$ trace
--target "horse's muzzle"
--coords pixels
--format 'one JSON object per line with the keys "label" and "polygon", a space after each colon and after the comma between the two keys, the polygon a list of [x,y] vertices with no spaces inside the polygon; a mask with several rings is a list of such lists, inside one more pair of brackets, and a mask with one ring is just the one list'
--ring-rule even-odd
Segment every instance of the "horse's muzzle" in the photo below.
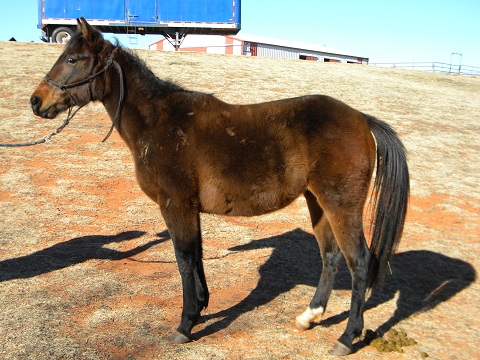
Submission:
{"label": "horse's muzzle", "polygon": [[43,118],[52,119],[56,117],[58,115],[59,111],[56,107],[52,106],[48,106],[42,109],[42,105],[44,105],[41,97],[37,95],[33,95],[30,99],[30,105],[32,109],[34,114]]}

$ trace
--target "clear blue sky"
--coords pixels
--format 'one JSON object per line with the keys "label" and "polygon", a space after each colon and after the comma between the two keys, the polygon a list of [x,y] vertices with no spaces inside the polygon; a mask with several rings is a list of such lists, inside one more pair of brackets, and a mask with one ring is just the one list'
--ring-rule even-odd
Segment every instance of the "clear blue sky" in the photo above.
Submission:
{"label": "clear blue sky", "polygon": [[[461,53],[461,64],[480,67],[480,0],[296,0],[292,1],[280,0],[242,0],[242,33],[324,45],[370,58],[370,63],[385,62],[442,62],[449,63],[453,53]],[[19,41],[39,41],[40,30],[37,29],[37,0],[18,0],[12,1],[0,0],[2,7],[0,14],[0,42],[14,37]],[[148,35],[139,37],[138,45],[131,45],[126,37],[119,36],[120,41],[126,46],[145,48],[162,37]],[[460,59],[459,55],[453,55],[453,63],[457,64]]]}

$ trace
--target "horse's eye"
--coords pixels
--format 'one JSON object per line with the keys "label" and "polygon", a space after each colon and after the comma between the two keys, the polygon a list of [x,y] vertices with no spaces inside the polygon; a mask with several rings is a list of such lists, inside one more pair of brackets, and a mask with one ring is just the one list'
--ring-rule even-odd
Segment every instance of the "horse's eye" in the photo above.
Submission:
{"label": "horse's eye", "polygon": [[69,64],[75,64],[77,61],[75,58],[69,57],[68,56],[67,61]]}

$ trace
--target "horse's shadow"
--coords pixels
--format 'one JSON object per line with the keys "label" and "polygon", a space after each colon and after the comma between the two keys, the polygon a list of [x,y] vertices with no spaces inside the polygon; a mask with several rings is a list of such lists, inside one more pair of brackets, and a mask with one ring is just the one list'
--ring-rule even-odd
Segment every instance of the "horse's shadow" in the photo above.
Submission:
{"label": "horse's shadow", "polygon": [[56,244],[50,247],[46,248],[25,256],[0,261],[0,282],[17,279],[31,278],[43,274],[58,270],[93,259],[121,260],[134,256],[146,250],[155,245],[171,239],[167,231],[157,234],[158,238],[147,243],[127,251],[119,251],[103,247],[106,245],[134,239],[143,236],[146,232],[136,231],[126,231],[113,236],[97,235],[80,237]]}
{"label": "horse's shadow", "polygon": [[[415,313],[428,310],[447,300],[470,285],[476,279],[476,273],[471,265],[461,260],[430,251],[421,250],[404,252],[394,256],[391,265],[393,275],[388,276],[382,289],[373,292],[366,304],[366,311],[394,298],[399,293],[395,313],[376,330],[382,334],[404,319]],[[302,230],[298,229],[281,235],[254,241],[247,244],[231,248],[232,251],[245,251],[266,248],[273,248],[272,254],[259,270],[260,278],[256,287],[251,293],[237,304],[220,312],[204,316],[202,321],[208,321],[207,325],[194,336],[201,337],[217,332],[227,327],[241,315],[270,302],[278,296],[291,290],[296,286],[302,284],[316,287],[320,276],[321,262],[315,238]],[[128,251],[120,251],[104,248],[107,244],[135,239],[146,233],[138,231],[129,231],[112,236],[97,235],[75,238],[25,256],[0,261],[0,282],[16,279],[29,278],[61,269],[93,259],[121,260],[136,255],[170,239],[168,231],[157,234],[158,238]],[[344,263],[337,275],[334,289],[351,289],[351,278]],[[339,323],[348,318],[348,310],[323,320],[320,325],[326,326]],[[212,322],[208,320],[220,319]]]}
{"label": "horse's shadow", "polygon": [[[418,250],[396,254],[391,261],[392,274],[386,277],[384,285],[381,289],[373,291],[366,303],[366,310],[372,309],[379,305],[392,299],[399,293],[396,311],[376,331],[383,334],[400,322],[416,313],[428,310],[447,300],[470,285],[476,279],[476,273],[473,267],[464,261],[426,250]],[[256,287],[248,296],[232,307],[214,314],[205,315],[204,320],[209,324],[195,335],[200,338],[225,328],[241,315],[271,301],[281,294],[289,291],[297,285],[303,284],[317,287],[322,265],[315,237],[299,229],[281,235],[253,241],[245,245],[234,247],[229,250],[244,251],[266,248],[274,248],[271,256],[259,269],[260,278]],[[351,278],[346,265],[342,264],[336,278],[334,289],[351,289]],[[348,310],[325,319],[319,325],[324,326],[340,323],[348,318]],[[211,319],[219,319],[211,324]],[[359,343],[356,350],[364,344]]]}

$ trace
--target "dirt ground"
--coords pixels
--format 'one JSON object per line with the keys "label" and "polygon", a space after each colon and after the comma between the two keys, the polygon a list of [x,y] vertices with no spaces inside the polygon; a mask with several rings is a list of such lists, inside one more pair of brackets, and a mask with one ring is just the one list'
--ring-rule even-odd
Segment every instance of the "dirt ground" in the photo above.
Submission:
{"label": "dirt ground", "polygon": [[[157,207],[137,187],[129,151],[115,132],[105,144],[100,142],[111,124],[101,104],[92,104],[80,111],[63,132],[45,144],[24,148],[0,148],[0,338],[0,359],[229,359],[330,358],[327,352],[345,329],[350,299],[350,277],[344,265],[339,273],[325,317],[319,325],[300,333],[292,331],[293,319],[306,308],[315,290],[321,267],[317,246],[311,230],[303,197],[284,210],[260,217],[246,218],[202,215],[205,268],[211,294],[210,303],[200,324],[194,329],[195,342],[179,346],[169,344],[165,338],[177,327],[181,310],[181,287],[171,242]],[[404,236],[383,291],[371,294],[365,315],[365,328],[384,333],[392,328],[405,331],[418,344],[404,348],[404,353],[385,353],[359,342],[351,359],[422,359],[479,359],[478,340],[480,336],[480,289],[476,273],[479,269],[480,159],[480,78],[327,63],[200,54],[138,51],[158,76],[173,80],[187,88],[216,94],[220,99],[234,103],[250,103],[314,93],[331,95],[362,111],[387,121],[397,129],[409,152],[412,194]],[[28,105],[28,98],[63,49],[60,45],[0,42],[0,142],[22,142],[40,138],[57,128],[64,119],[46,120],[34,117]]]}

